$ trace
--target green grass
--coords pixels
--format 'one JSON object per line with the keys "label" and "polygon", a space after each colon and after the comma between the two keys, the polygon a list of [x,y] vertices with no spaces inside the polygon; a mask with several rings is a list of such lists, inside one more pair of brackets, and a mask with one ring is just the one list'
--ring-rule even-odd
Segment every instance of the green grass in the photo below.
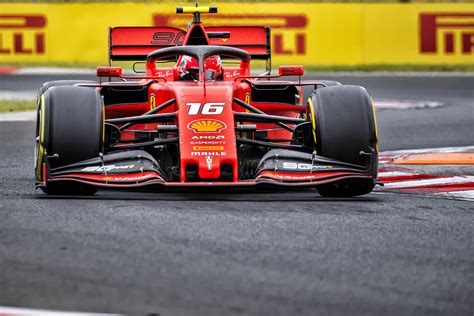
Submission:
{"label": "green grass", "polygon": [[23,111],[32,110],[36,109],[36,101],[32,100],[32,101],[2,100],[0,100],[0,112],[10,112]]}

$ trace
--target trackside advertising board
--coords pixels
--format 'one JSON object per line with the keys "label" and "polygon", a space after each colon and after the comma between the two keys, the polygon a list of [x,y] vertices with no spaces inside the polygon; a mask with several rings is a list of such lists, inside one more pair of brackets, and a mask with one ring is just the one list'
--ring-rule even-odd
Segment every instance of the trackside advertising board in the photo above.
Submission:
{"label": "trackside advertising board", "polygon": [[[205,25],[270,25],[272,29],[271,37],[273,64],[338,65],[406,64],[474,64],[474,3],[455,4],[430,3],[424,4],[387,4],[287,3],[211,3],[219,7],[219,14],[203,14],[202,19]],[[57,63],[80,62],[105,64],[107,60],[108,26],[176,26],[184,29],[192,17],[188,14],[175,15],[175,7],[182,4],[167,2],[161,4],[139,3],[0,3],[0,62],[6,63],[11,62]]]}

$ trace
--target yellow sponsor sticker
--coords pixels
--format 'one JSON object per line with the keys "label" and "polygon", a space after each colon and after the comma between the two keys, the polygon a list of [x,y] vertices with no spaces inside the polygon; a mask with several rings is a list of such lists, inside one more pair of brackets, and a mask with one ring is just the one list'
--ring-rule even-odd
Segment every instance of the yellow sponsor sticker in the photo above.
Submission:
{"label": "yellow sponsor sticker", "polygon": [[224,150],[224,146],[193,146],[193,150],[198,151],[206,150],[207,151],[215,151]]}

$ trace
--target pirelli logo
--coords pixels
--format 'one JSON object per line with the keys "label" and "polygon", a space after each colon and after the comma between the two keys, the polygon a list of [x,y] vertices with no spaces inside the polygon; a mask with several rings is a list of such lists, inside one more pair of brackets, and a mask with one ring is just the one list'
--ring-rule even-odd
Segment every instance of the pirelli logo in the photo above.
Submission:
{"label": "pirelli logo", "polygon": [[419,19],[420,53],[425,54],[459,54],[468,55],[474,53],[474,12],[470,13],[420,13]]}
{"label": "pirelli logo", "polygon": [[[206,25],[220,26],[225,25],[265,25],[269,24],[272,28],[272,53],[276,55],[304,55],[307,53],[306,40],[306,34],[308,26],[308,18],[305,13],[295,14],[257,14],[248,13],[244,14],[223,14],[206,16]],[[185,16],[162,14],[153,14],[153,24],[156,26],[176,26],[185,28],[189,18]],[[184,40],[184,36],[179,36],[180,41]]]}
{"label": "pirelli logo", "polygon": [[41,55],[45,54],[45,29],[47,21],[46,16],[42,14],[0,14],[0,55]]}

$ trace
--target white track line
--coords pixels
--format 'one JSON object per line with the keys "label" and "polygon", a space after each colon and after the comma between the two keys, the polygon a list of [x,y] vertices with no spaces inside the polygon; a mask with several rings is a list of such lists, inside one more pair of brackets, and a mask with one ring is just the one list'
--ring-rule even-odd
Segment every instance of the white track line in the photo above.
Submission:
{"label": "white track line", "polygon": [[121,314],[114,314],[94,313],[72,312],[56,311],[48,310],[34,309],[26,308],[8,307],[4,307],[0,306],[0,315],[3,316],[62,316],[118,316]]}
{"label": "white track line", "polygon": [[374,101],[375,108],[380,110],[383,109],[389,109],[400,110],[413,109],[434,108],[439,107],[444,105],[444,103],[434,101],[416,100],[396,100],[384,99],[380,99]]}
{"label": "white track line", "polygon": [[14,72],[15,75],[72,75],[77,74],[86,75],[96,75],[96,69],[80,68],[72,68],[50,67],[33,67],[31,68],[23,68],[19,69]]}
{"label": "white track line", "polygon": [[432,179],[411,181],[403,181],[388,183],[384,184],[384,189],[400,189],[422,187],[428,186],[445,185],[463,184],[474,183],[474,176],[455,176],[453,177],[445,177]]}
{"label": "white track line", "polygon": [[474,146],[461,146],[457,147],[433,148],[416,149],[402,150],[398,150],[381,152],[380,155],[382,159],[386,159],[395,158],[391,156],[393,156],[406,154],[427,153],[454,153],[463,152],[474,151]]}
{"label": "white track line", "polygon": [[14,112],[0,113],[0,122],[9,122],[28,121],[35,121],[36,119],[36,111],[25,111],[23,112]]}
{"label": "white track line", "polygon": [[436,195],[450,198],[466,200],[474,200],[474,190],[467,190],[463,191],[456,191],[437,193]]}
{"label": "white track line", "polygon": [[379,179],[388,178],[399,177],[403,177],[416,176],[420,174],[406,172],[392,171],[390,172],[379,172],[378,175]]}
{"label": "white track line", "polygon": [[37,97],[37,91],[35,90],[21,90],[17,91],[11,90],[3,90],[1,91],[0,92],[0,100],[4,100],[23,101],[32,101],[36,99]]}

